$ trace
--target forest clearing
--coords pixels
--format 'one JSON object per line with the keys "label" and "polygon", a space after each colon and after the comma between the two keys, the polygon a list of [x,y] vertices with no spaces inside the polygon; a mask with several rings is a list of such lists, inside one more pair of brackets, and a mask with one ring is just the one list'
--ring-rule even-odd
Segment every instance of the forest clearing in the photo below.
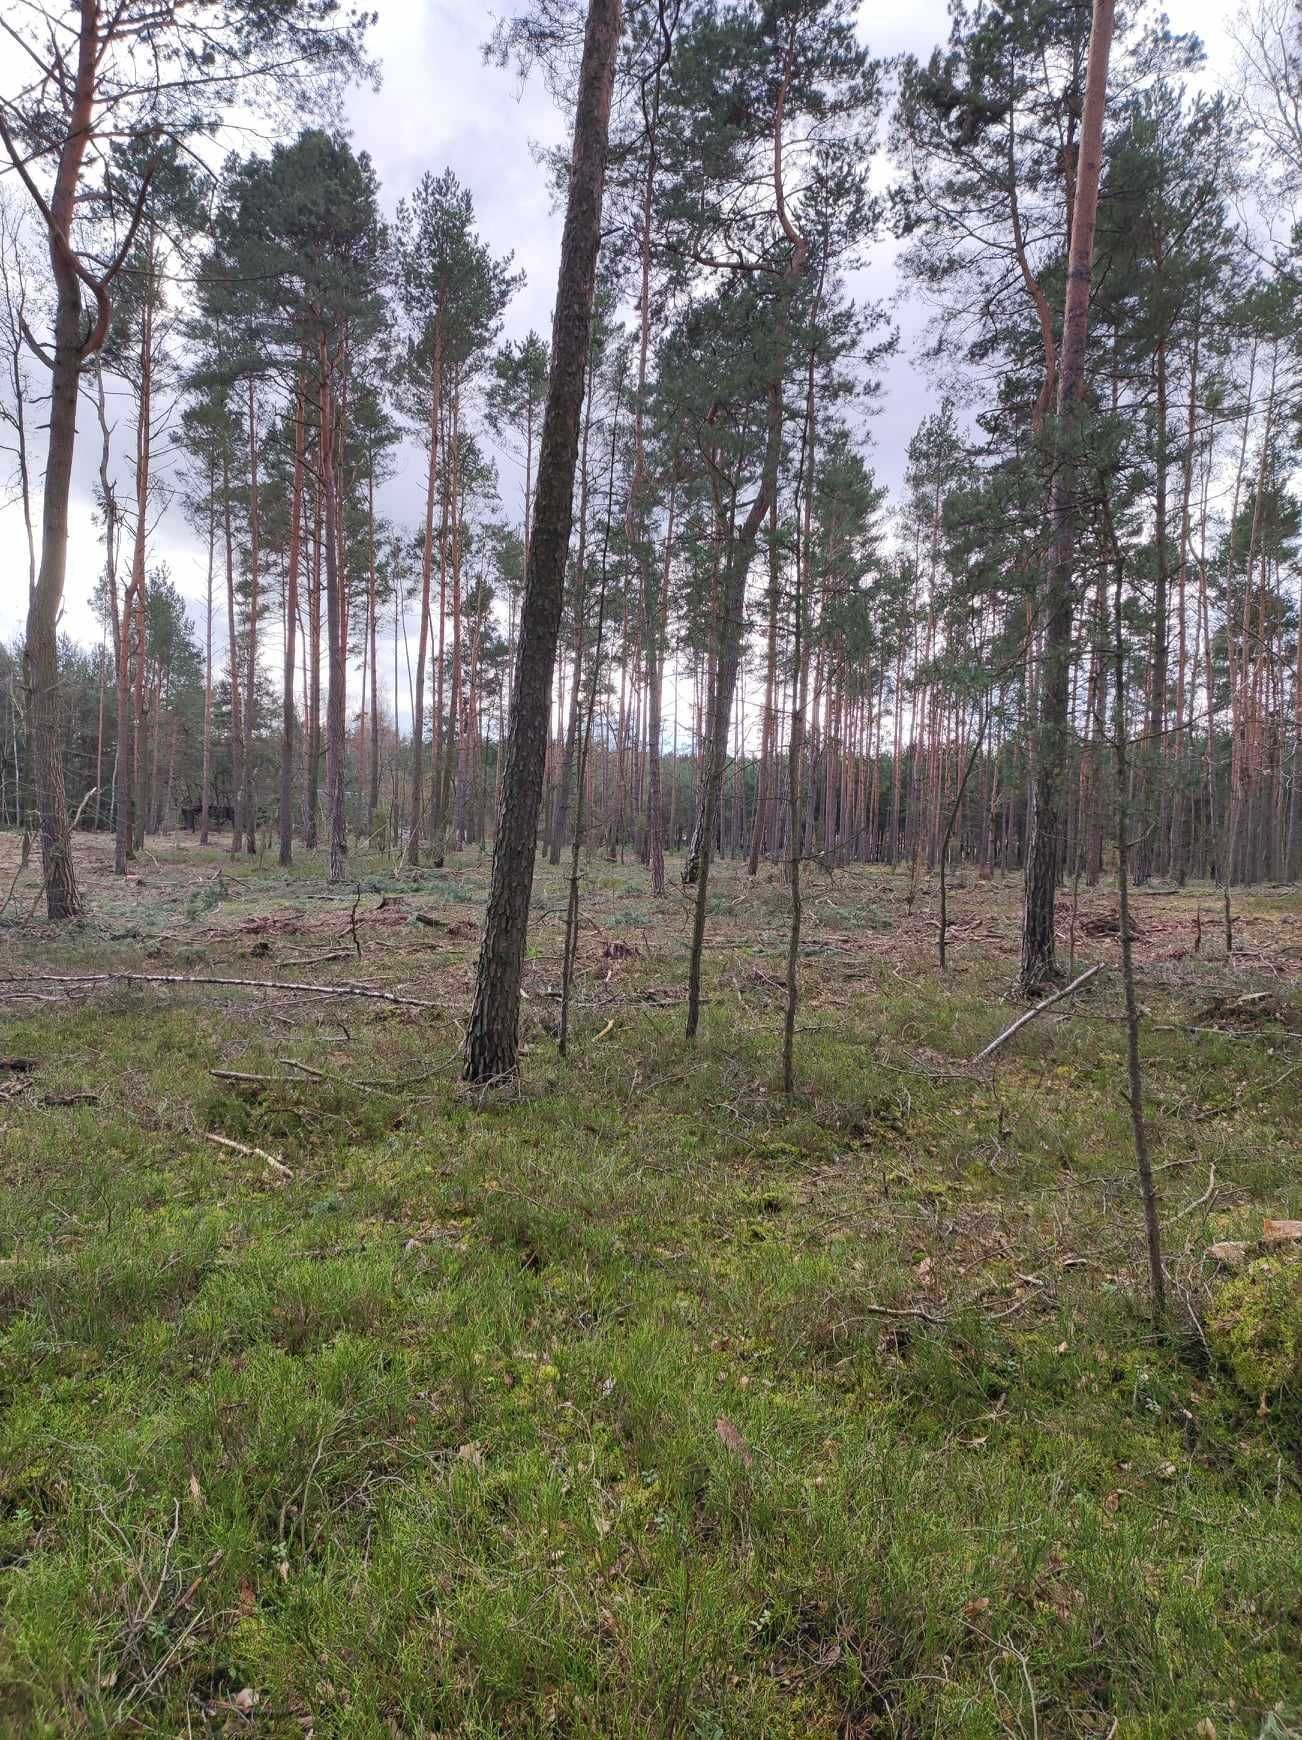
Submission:
{"label": "forest clearing", "polygon": [[[1016,1016],[1018,878],[954,888],[950,967],[936,967],[936,881],[867,867],[820,877],[809,895],[797,1096],[780,1091],[786,893],[779,875],[719,877],[701,1039],[682,1038],[688,902],[650,897],[641,867],[588,861],[570,1057],[555,1052],[565,884],[543,869],[535,885],[519,1092],[476,1103],[458,1081],[487,860],[394,878],[380,858],[328,900],[315,865],[239,864],[183,835],[153,838],[125,883],[90,845],[79,867],[94,919],[7,945],[0,1111],[4,1553],[9,1562],[0,1724],[15,1733],[954,1735],[1288,1735],[1302,1710],[1298,1391],[1273,1389],[1299,1326],[1252,1319],[1295,1247],[1262,1241],[1264,1221],[1302,1221],[1302,897],[1295,888],[1234,896],[1238,952],[1227,967],[1213,888],[1138,897],[1135,924],[1151,1117],[1172,1303],[1171,1334],[1155,1342],[1143,1302],[1143,1236],[1125,1103],[1115,895],[1081,898],[1076,963],[1105,969],[1076,999],[1030,1023],[984,1066],[970,1060]],[[267,987],[49,981],[112,972],[267,982]],[[382,989],[433,1008],[275,988],[282,981]]]}
{"label": "forest clearing", "polygon": [[502,14],[456,0],[0,0],[0,1740],[1302,1740],[1302,4],[1296,0],[938,0],[518,0]]}

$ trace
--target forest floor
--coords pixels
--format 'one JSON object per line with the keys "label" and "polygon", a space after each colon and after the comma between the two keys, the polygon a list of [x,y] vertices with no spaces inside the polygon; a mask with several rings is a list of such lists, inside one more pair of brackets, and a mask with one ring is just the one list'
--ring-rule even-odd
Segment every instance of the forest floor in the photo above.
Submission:
{"label": "forest floor", "polygon": [[[520,1092],[468,1098],[457,1077],[488,863],[475,852],[401,880],[378,858],[353,866],[361,883],[330,894],[311,854],[288,873],[167,836],[116,882],[104,842],[81,849],[87,918],[55,933],[40,923],[34,869],[17,878],[0,926],[0,1736],[582,1737],[586,1740],[852,1740],[863,1736],[1275,1740],[1302,1734],[1302,1394],[1302,1243],[1262,1247],[1265,1219],[1302,1219],[1302,890],[1235,891],[1236,955],[1226,961],[1219,895],[1209,887],[1135,895],[1147,1089],[1171,1287],[1169,1332],[1150,1328],[1115,970],[1022,1029],[991,1065],[969,1060],[1014,1018],[1019,884],[954,878],[949,970],[936,966],[936,884],[871,869],[808,873],[797,1096],[779,1091],[787,894],[780,874],[720,866],[713,884],[707,1003],[696,1048],[681,1037],[688,908],[680,890],[652,901],[641,866],[587,863],[572,1055],[555,1052],[564,877],[541,869],[532,921]],[[1116,891],[1080,890],[1076,968],[1117,961]],[[144,975],[268,981],[267,988],[146,982]],[[17,842],[0,835],[0,897],[17,872]],[[315,993],[331,984],[385,990],[398,1000]],[[55,975],[132,974],[131,981],[59,983]]]}

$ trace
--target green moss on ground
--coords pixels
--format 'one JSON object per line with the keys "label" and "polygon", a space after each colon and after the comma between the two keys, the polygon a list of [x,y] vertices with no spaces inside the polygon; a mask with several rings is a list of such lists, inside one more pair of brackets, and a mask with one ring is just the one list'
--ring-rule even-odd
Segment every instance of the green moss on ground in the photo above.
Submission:
{"label": "green moss on ground", "polygon": [[[889,953],[905,927],[885,877],[842,876],[826,892],[836,911],[814,919],[799,1040],[800,1094],[779,1093],[777,1041],[783,890],[725,877],[702,1042],[682,1041],[676,906],[658,915],[635,868],[593,867],[574,1053],[567,1065],[551,1040],[560,886],[544,877],[538,894],[523,1090],[515,1099],[468,1102],[455,1079],[474,937],[416,924],[362,926],[364,955],[315,970],[404,987],[441,1005],[429,1013],[353,1002],[114,988],[75,1004],[20,1006],[7,1025],[4,1050],[40,1066],[0,1103],[0,1734],[395,1737],[1110,1736],[1132,1740],[1302,1733],[1302,1567],[1295,1265],[1223,1275],[1205,1260],[1216,1238],[1255,1235],[1262,1215],[1302,1215],[1296,1004],[1202,1021],[1223,967],[1151,968],[1145,1045],[1176,1309],[1162,1341],[1150,1332],[1120,1031],[1107,979],[1062,1021],[1048,1017],[1019,1035],[992,1080],[964,1064],[1009,1019],[1007,959],[965,951],[942,980],[920,957],[903,965]],[[193,954],[215,970],[276,978],[280,961],[323,951],[347,924],[348,902],[308,935],[275,932],[271,958],[250,958],[256,931],[211,929],[283,912],[317,925],[308,879],[253,875],[230,901],[169,900],[160,971]],[[45,970],[141,964],[124,944],[99,935],[35,946]],[[459,897],[483,872],[468,859],[435,891],[403,898],[453,926],[475,909]],[[205,1133],[276,1155],[292,1179]]]}

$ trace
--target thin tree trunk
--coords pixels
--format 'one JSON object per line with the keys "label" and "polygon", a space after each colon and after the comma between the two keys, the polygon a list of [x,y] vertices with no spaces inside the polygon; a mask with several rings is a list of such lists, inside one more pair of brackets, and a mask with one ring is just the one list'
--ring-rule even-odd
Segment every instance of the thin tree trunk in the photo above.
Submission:
{"label": "thin tree trunk", "polygon": [[745,521],[733,540],[721,593],[720,651],[707,732],[702,748],[701,804],[697,832],[689,857],[695,868],[695,902],[689,959],[686,1037],[694,1038],[699,1024],[702,968],[710,868],[743,628],[746,583],[758,535],[776,491],[781,455],[782,408],[780,383],[775,381],[769,386],[766,443],[760,484]]}
{"label": "thin tree trunk", "polygon": [[229,649],[228,654],[231,716],[230,737],[232,771],[231,790],[232,831],[231,858],[238,857],[241,840],[239,817],[240,794],[243,788],[243,738],[241,692],[237,643],[233,536],[228,448],[223,444],[223,507]]}
{"label": "thin tree trunk", "polygon": [[621,22],[621,0],[590,0],[576,107],[574,141],[554,320],[551,362],[502,785],[502,796],[474,1004],[467,1033],[465,1076],[480,1085],[513,1076],[518,1066],[519,1006],[555,654],[563,603],[565,567],[573,513],[573,489],[592,312],[611,101]]}
{"label": "thin tree trunk", "polygon": [[205,661],[199,830],[199,844],[208,845],[209,813],[211,794],[212,708],[213,688],[213,614],[216,532],[215,467],[210,455],[208,478],[208,544],[205,598]]}
{"label": "thin tree trunk", "polygon": [[562,748],[553,815],[549,862],[558,866],[567,828],[573,766],[580,726],[586,595],[586,553],[589,485],[588,452],[593,400],[590,378],[591,353],[588,360],[589,388],[586,394],[579,464],[579,518],[573,602],[574,626],[573,676],[568,721]]}
{"label": "thin tree trunk", "polygon": [[415,690],[412,715],[412,755],[411,812],[408,837],[403,862],[413,868],[419,864],[424,778],[423,754],[425,677],[430,635],[430,599],[433,557],[435,499],[437,490],[439,436],[441,419],[443,315],[441,304],[436,319],[431,385],[430,449],[427,474],[424,531],[421,566],[421,605]]}
{"label": "thin tree trunk", "polygon": [[301,376],[295,388],[294,463],[291,490],[290,534],[286,576],[286,596],[282,710],[282,739],[279,804],[279,863],[286,868],[292,863],[293,808],[293,773],[295,725],[294,689],[304,466],[304,386]]}
{"label": "thin tree trunk", "polygon": [[617,400],[613,416],[597,620],[589,692],[578,753],[576,812],[570,864],[566,926],[563,951],[562,990],[558,1047],[560,1056],[567,1056],[570,1006],[579,927],[579,866],[586,816],[587,772],[593,722],[599,689],[606,607],[608,555],[612,513],[619,413]]}
{"label": "thin tree trunk", "polygon": [[328,678],[326,716],[326,776],[328,856],[327,879],[332,885],[345,879],[347,846],[345,806],[345,694],[346,681],[344,610],[339,559],[334,399],[329,378],[330,361],[322,344],[321,351],[320,413],[321,429],[320,454],[324,520]]}
{"label": "thin tree trunk", "polygon": [[1130,821],[1123,618],[1123,565],[1109,509],[1104,507],[1115,564],[1113,616],[1113,637],[1119,912],[1122,974],[1126,1016],[1128,1095],[1137,1170],[1144,1215],[1154,1329],[1161,1330],[1165,1314],[1165,1289],[1160,1226],[1144,1109],[1139,1015],[1134,976],[1129,898]]}
{"label": "thin tree trunk", "polygon": [[369,762],[367,776],[367,825],[368,847],[375,830],[375,818],[379,800],[380,766],[378,671],[378,607],[375,538],[374,499],[374,457],[372,453],[368,482],[368,608],[367,627],[371,676]]}

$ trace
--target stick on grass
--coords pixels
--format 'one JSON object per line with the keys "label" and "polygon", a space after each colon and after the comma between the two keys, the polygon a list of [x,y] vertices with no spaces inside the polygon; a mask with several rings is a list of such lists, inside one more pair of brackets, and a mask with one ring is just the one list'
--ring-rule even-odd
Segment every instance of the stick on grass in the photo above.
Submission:
{"label": "stick on grass", "polygon": [[1066,986],[1037,1003],[1007,1028],[972,1059],[973,1064],[980,1063],[995,1053],[1021,1029],[1050,1007],[1070,996],[1101,971],[1101,963],[1090,968]]}

